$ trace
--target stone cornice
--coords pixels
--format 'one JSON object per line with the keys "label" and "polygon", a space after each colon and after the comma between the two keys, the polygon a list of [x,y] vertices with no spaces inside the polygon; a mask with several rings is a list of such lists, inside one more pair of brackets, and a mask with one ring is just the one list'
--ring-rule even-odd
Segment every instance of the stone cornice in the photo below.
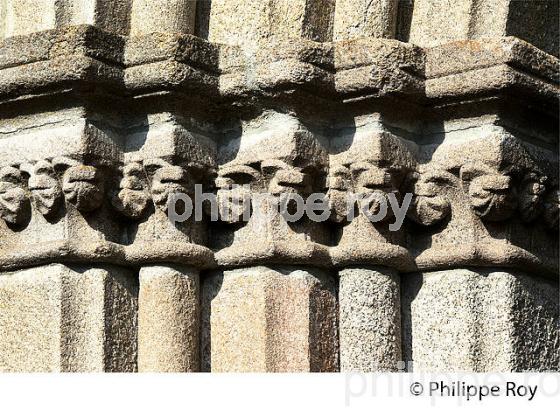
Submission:
{"label": "stone cornice", "polygon": [[279,95],[293,91],[308,91],[335,102],[364,98],[395,96],[419,101],[423,105],[437,104],[444,100],[469,100],[478,96],[500,95],[505,91],[546,102],[553,107],[557,104],[558,86],[558,59],[517,38],[511,37],[461,41],[425,49],[395,40],[375,39],[362,39],[323,43],[300,39],[269,43],[253,50],[211,43],[191,35],[157,33],[128,38],[104,32],[91,26],[76,26],[65,29],[51,30],[10,38],[0,44],[0,99],[7,100],[72,87],[91,86],[104,87],[125,97],[166,90],[199,93],[213,96],[213,103],[238,99],[241,104],[245,97]]}

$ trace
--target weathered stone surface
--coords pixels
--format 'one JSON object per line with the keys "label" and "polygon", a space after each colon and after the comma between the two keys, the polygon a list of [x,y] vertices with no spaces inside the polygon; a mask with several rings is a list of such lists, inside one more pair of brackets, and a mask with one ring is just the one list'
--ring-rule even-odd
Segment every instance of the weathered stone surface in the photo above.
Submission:
{"label": "weathered stone surface", "polygon": [[325,272],[263,267],[252,267],[214,273],[203,281],[203,364],[205,369],[215,372],[303,372],[328,372],[338,370],[337,309],[335,281]]}
{"label": "weathered stone surface", "polygon": [[398,0],[376,0],[372,1],[360,0],[337,0],[335,11],[333,40],[341,40],[364,37],[387,38],[395,38],[396,32],[397,22]]}
{"label": "weathered stone surface", "polygon": [[122,34],[128,34],[131,0],[120,0],[116,2],[109,0],[40,0],[36,1],[24,0],[2,0],[2,13],[0,17],[3,21],[0,25],[0,38],[22,35],[60,27],[85,24],[96,26],[107,31]]}
{"label": "weathered stone surface", "polygon": [[93,268],[53,264],[45,266],[0,274],[0,371],[37,372],[57,371],[74,372],[97,372],[104,371],[127,372],[136,371],[138,284],[132,271],[112,266]]}
{"label": "weathered stone surface", "polygon": [[415,371],[463,371],[478,372],[501,371],[534,371],[557,370],[560,366],[558,320],[558,283],[544,281],[519,273],[488,269],[458,269],[446,271],[411,274],[403,277],[403,303],[404,349],[407,362],[412,362]]}
{"label": "weathered stone surface", "polygon": [[238,198],[243,210],[244,190],[249,186],[249,194],[270,194],[261,201],[253,201],[249,221],[236,223],[227,215],[221,215],[221,223],[215,229],[214,246],[217,250],[216,259],[222,266],[234,266],[264,263],[298,263],[324,265],[328,263],[328,250],[325,244],[329,235],[324,224],[311,222],[306,216],[292,223],[288,221],[274,208],[273,200],[283,194],[298,193],[304,198],[315,192],[320,192],[326,171],[327,155],[322,136],[314,134],[293,116],[269,112],[242,125],[241,135],[220,146],[218,154],[219,168],[216,182],[218,201],[230,202]]}
{"label": "weathered stone surface", "polygon": [[326,41],[332,37],[332,20],[335,0],[279,0],[260,2],[249,0],[214,0],[206,2],[200,2],[199,16],[202,23],[201,36],[213,42],[235,45],[245,45],[250,46],[263,41],[267,41],[273,38],[304,38],[319,41]]}
{"label": "weathered stone surface", "polygon": [[130,35],[137,35],[155,32],[186,33],[190,34],[194,33],[195,26],[196,6],[198,2],[190,0],[167,0],[163,1],[137,0],[132,1],[131,18],[131,24]]}
{"label": "weathered stone surface", "polygon": [[177,266],[146,266],[141,268],[139,275],[140,281],[138,321],[138,371],[143,372],[188,372],[199,371],[200,367],[199,339],[200,319],[200,281],[198,272],[190,268],[184,268]]}
{"label": "weathered stone surface", "polygon": [[[2,296],[0,359],[7,369],[84,370],[210,371],[330,371],[341,370],[400,370],[401,351],[421,368],[487,370],[558,369],[558,333],[553,327],[559,264],[558,110],[559,106],[558,1],[478,0],[273,0],[153,1],[75,0],[0,1],[0,271]],[[315,222],[306,215],[291,221],[272,210],[287,193],[326,195],[330,218]],[[194,200],[197,192],[231,204],[230,213],[206,203],[184,222],[170,223],[167,214],[172,192]],[[98,325],[129,297],[127,315],[141,314],[140,326],[125,318],[123,339],[140,331],[140,351],[119,341],[119,324],[103,332]],[[400,205],[411,200],[401,227],[393,210],[376,222],[367,218],[392,197]],[[346,219],[346,195],[378,194],[362,207],[352,202],[356,218]],[[145,303],[116,289],[126,271]],[[104,332],[114,332],[116,359],[106,359]],[[80,317],[96,316],[65,327],[67,304]],[[51,320],[46,333],[25,310]],[[405,320],[405,343],[399,343],[399,311]],[[434,340],[429,329],[441,325],[447,331]],[[26,347],[19,342],[22,331],[34,341]],[[200,320],[202,336],[198,336],[199,295],[203,300]],[[249,204],[247,220],[235,219]],[[95,303],[82,294],[87,287]],[[25,326],[13,325],[20,316]]]}
{"label": "weathered stone surface", "polygon": [[535,45],[548,53],[558,56],[559,36],[558,20],[559,16],[559,0],[462,0],[458,1],[440,0],[415,0],[408,41],[423,46],[431,46],[457,40],[463,40],[493,37],[516,36]]}
{"label": "weathered stone surface", "polygon": [[339,299],[340,319],[340,370],[344,372],[361,372],[394,371],[402,370],[401,323],[400,279],[398,273],[389,269],[379,268],[349,268],[340,271]]}

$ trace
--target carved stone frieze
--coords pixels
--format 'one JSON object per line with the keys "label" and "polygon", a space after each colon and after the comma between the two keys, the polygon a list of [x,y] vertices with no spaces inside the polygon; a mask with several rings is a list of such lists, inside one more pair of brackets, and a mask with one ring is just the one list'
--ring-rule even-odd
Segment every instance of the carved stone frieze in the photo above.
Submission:
{"label": "carved stone frieze", "polygon": [[[254,119],[246,124],[241,135],[222,147],[218,154],[220,162],[216,183],[217,197],[225,206],[220,207],[228,211],[214,227],[214,241],[217,248],[216,257],[220,264],[233,266],[259,262],[298,263],[325,265],[329,263],[328,250],[329,234],[325,224],[312,222],[305,214],[292,223],[279,212],[282,200],[286,198],[285,207],[290,215],[294,214],[293,205],[286,194],[299,194],[305,201],[311,193],[323,193],[328,162],[327,151],[319,136],[315,135],[293,117],[287,115],[264,113],[261,117]],[[245,212],[250,217],[246,220],[238,218]]]}

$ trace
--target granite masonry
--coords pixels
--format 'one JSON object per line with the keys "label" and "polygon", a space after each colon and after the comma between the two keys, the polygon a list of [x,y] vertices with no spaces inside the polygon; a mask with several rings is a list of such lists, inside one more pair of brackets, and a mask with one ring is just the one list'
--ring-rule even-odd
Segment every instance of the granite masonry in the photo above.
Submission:
{"label": "granite masonry", "polygon": [[[0,372],[181,372],[560,371],[559,276],[559,0],[0,0]],[[167,218],[170,194],[177,192],[193,197],[196,186],[229,201],[250,194],[326,194],[332,211],[329,220],[264,218],[261,210],[272,206],[265,200],[241,223],[224,214],[214,221],[208,215],[174,224]],[[398,231],[389,230],[393,215],[373,224],[360,208],[352,221],[345,217],[344,198],[351,193],[374,193],[402,201],[407,193],[413,194],[406,220]]]}

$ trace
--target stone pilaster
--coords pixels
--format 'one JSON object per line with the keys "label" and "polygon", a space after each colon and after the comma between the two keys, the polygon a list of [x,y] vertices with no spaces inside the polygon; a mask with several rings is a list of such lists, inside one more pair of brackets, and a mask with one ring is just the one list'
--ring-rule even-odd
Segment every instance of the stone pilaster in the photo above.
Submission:
{"label": "stone pilaster", "polygon": [[478,268],[447,270],[428,273],[417,273],[407,276],[403,301],[404,346],[407,363],[416,371],[444,371],[491,372],[544,371],[558,368],[560,364],[559,349],[557,284],[514,271]]}
{"label": "stone pilaster", "polygon": [[397,371],[405,369],[400,365],[403,359],[401,343],[401,298],[400,275],[395,271],[387,268],[361,267],[359,268],[348,268],[340,271],[339,301],[340,307],[340,365],[342,371],[351,372]]}
{"label": "stone pilaster", "polygon": [[138,371],[143,372],[191,372],[200,370],[199,338],[200,318],[200,280],[198,271],[180,266],[143,266],[139,274],[140,287],[138,320],[139,324],[138,345]]}
{"label": "stone pilaster", "polygon": [[[408,368],[444,370],[557,370],[558,222],[558,1],[488,0],[371,0],[216,0],[210,1],[0,0],[0,365],[7,370],[246,371],[401,370],[400,360],[413,361]],[[291,220],[275,212],[279,198],[292,192],[308,200],[314,192],[329,198],[330,219],[316,222],[304,214]],[[208,203],[183,222],[171,223],[167,215],[172,192],[194,199],[197,186],[230,207],[213,212]],[[411,202],[401,227],[393,211],[379,220],[370,220],[390,197],[401,207],[408,195]],[[346,219],[348,194],[376,195],[354,207],[354,218]],[[297,210],[293,198],[285,204],[291,214]]]}
{"label": "stone pilaster", "polygon": [[[405,247],[406,235],[402,227],[394,225],[397,221],[393,209],[404,202],[401,187],[407,175],[414,167],[413,145],[389,131],[379,119],[385,116],[373,116],[369,118],[358,118],[353,121],[354,127],[340,127],[337,137],[331,139],[331,149],[329,183],[329,197],[333,211],[332,217],[338,226],[335,244],[329,249],[333,264],[340,268],[340,351],[342,371],[397,371],[401,360],[400,287],[399,271],[409,271],[415,269],[412,256]],[[350,194],[356,198],[350,201]]]}
{"label": "stone pilaster", "polygon": [[44,266],[2,273],[0,277],[0,344],[2,352],[0,356],[0,371],[35,372],[131,372],[136,370],[137,334],[138,282],[133,271],[114,266],[92,267],[52,264]]}
{"label": "stone pilaster", "polygon": [[[221,215],[221,222],[215,225],[213,233],[214,246],[219,249],[216,253],[216,261],[223,269],[204,281],[204,359],[207,369],[214,371],[335,371],[338,367],[336,326],[337,322],[336,284],[326,269],[329,260],[327,247],[328,233],[320,223],[314,223],[305,216],[293,222],[288,221],[274,206],[283,194],[298,193],[305,197],[314,192],[320,192],[324,178],[327,155],[320,139],[294,117],[274,112],[267,112],[243,125],[241,135],[222,146],[219,152],[220,164],[217,181],[219,203],[231,204],[228,212]],[[287,208],[292,215],[296,211],[288,204]],[[246,209],[249,219],[241,219]]]}
{"label": "stone pilaster", "polygon": [[337,0],[335,10],[333,40],[345,40],[363,37],[390,38],[395,38],[397,25],[398,4],[399,0],[376,0],[372,1],[360,0]]}
{"label": "stone pilaster", "polygon": [[559,35],[557,10],[559,5],[558,0],[462,0],[451,3],[447,0],[414,0],[414,10],[410,22],[409,41],[422,46],[431,46],[453,41],[494,37],[516,36],[533,44],[551,54],[558,55]]}

